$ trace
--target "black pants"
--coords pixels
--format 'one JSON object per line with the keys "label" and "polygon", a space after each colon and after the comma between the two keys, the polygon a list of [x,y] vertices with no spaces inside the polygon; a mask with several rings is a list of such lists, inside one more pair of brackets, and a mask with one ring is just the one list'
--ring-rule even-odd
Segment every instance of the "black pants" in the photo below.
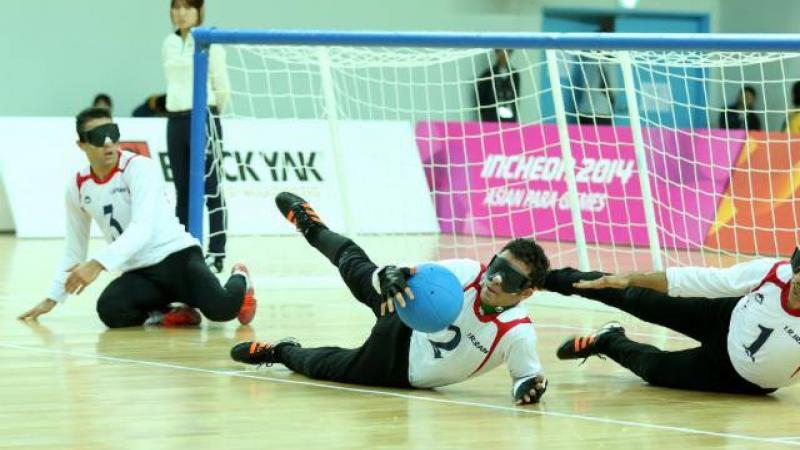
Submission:
{"label": "black pants", "polygon": [[246,281],[241,275],[231,276],[223,288],[219,281],[206,265],[200,247],[193,246],[170,255],[162,261],[155,265],[126,272],[111,282],[100,295],[97,304],[97,311],[101,320],[110,328],[138,326],[143,324],[151,311],[165,309],[170,303],[181,302],[197,308],[209,319],[215,321],[227,321],[236,317],[242,305],[246,288]]}
{"label": "black pants", "polygon": [[[371,278],[373,271],[377,268],[361,248],[351,241],[347,241],[336,253],[339,258],[334,258],[343,279],[357,300],[371,309],[377,318],[369,337],[363,345],[355,349],[345,349],[337,347],[303,348],[288,346],[281,347],[280,360],[288,368],[311,378],[338,382],[387,387],[411,387],[408,378],[408,359],[411,331],[395,314],[380,317],[381,297],[372,287]],[[345,239],[326,229],[325,233],[340,239]]]}
{"label": "black pants", "polygon": [[546,279],[545,288],[566,295],[574,294],[598,301],[631,314],[642,320],[669,328],[700,342],[700,347],[678,351],[663,351],[653,346],[632,341],[625,336],[612,333],[599,340],[597,344],[599,350],[649,383],[658,386],[705,391],[756,394],[768,394],[775,389],[764,389],[742,378],[733,368],[727,349],[727,338],[732,312],[740,298],[721,298],[717,299],[673,297],[649,289],[634,287],[623,289],[577,289],[571,286],[574,282],[599,278],[605,274],[598,272],[581,272],[571,268],[553,270]]}
{"label": "black pants", "polygon": [[586,115],[578,114],[578,123],[586,125],[612,125],[612,117],[601,117],[590,115]]}
{"label": "black pants", "polygon": [[[221,163],[218,157],[221,153],[222,131],[220,119],[211,111],[209,115],[209,121],[207,125],[207,146],[205,156],[205,202],[209,215],[209,253],[218,256],[224,256],[226,243],[226,218],[225,201],[219,185],[219,177],[221,173]],[[167,124],[167,146],[171,169],[176,190],[176,214],[179,220],[184,226],[188,226],[189,204],[189,178],[190,156],[191,126],[191,116],[189,112],[170,113]],[[213,120],[214,131],[212,131],[210,125]]]}

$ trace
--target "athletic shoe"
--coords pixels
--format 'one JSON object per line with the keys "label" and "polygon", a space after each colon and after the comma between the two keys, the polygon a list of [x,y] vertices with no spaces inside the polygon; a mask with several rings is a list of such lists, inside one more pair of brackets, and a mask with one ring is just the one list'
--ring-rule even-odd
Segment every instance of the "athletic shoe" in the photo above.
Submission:
{"label": "athletic shoe", "polygon": [[295,346],[300,347],[300,343],[292,338],[285,338],[275,343],[261,342],[252,341],[239,343],[232,348],[230,354],[232,359],[238,362],[254,365],[259,365],[263,364],[269,366],[278,362],[278,350],[283,346]]}
{"label": "athletic shoe", "polygon": [[160,320],[152,324],[167,327],[179,327],[198,326],[202,320],[201,314],[194,308],[185,305],[172,308],[171,310],[163,314]]}
{"label": "athletic shoe", "polygon": [[254,296],[254,286],[249,272],[246,266],[242,263],[236,263],[232,269],[231,276],[236,275],[241,275],[245,278],[246,284],[246,289],[243,302],[238,315],[239,322],[244,325],[249,324],[253,319],[255,315],[257,306],[257,302]]}
{"label": "athletic shoe", "polygon": [[224,257],[220,256],[206,255],[205,260],[206,264],[212,272],[217,274],[221,273],[224,267]]}
{"label": "athletic shoe", "polygon": [[596,345],[600,337],[613,333],[624,335],[625,331],[621,324],[615,321],[611,321],[604,324],[592,334],[585,336],[574,336],[566,340],[557,350],[557,357],[562,360],[577,359],[585,359],[591,356],[599,353]]}
{"label": "athletic shoe", "polygon": [[319,216],[307,201],[297,195],[287,192],[282,192],[275,197],[276,206],[287,220],[296,226],[297,230],[306,235],[310,229],[317,226],[327,228],[321,220]]}

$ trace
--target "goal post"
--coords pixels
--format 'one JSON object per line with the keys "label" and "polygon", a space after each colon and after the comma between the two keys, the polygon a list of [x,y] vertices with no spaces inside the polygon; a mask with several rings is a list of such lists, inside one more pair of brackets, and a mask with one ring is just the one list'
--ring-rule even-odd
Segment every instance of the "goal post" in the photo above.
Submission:
{"label": "goal post", "polygon": [[[480,258],[497,250],[511,237],[533,237],[544,243],[555,264],[611,271],[663,269],[667,265],[707,264],[724,265],[753,256],[784,256],[798,240],[800,209],[794,199],[796,185],[800,185],[798,136],[782,130],[798,107],[787,93],[800,78],[800,35],[380,32],[194,29],[195,47],[190,180],[190,232],[203,238],[208,46],[225,46],[232,83],[231,108],[223,113],[226,146],[239,130],[270,130],[264,138],[287,142],[293,137],[312,140],[327,152],[320,156],[286,152],[231,157],[230,167],[241,167],[263,157],[271,177],[261,195],[280,190],[288,169],[302,178],[312,174],[331,183],[311,190],[341,208],[336,228],[349,234],[407,235],[432,232],[440,234],[438,256]],[[476,79],[496,77],[492,49],[515,49],[510,70],[520,76],[512,106],[520,110],[514,122],[478,122],[481,106],[474,103]],[[402,189],[391,182],[391,169],[406,167],[410,176],[418,172],[424,196],[378,213],[391,222],[434,223],[422,227],[360,226],[370,215],[358,210],[354,192]],[[764,97],[755,104],[738,106],[735,101],[749,84]],[[322,158],[330,171],[324,177],[315,171]],[[743,121],[737,127],[719,123],[729,118]],[[411,154],[408,159],[391,159],[396,152]],[[750,116],[761,119],[757,130]]]}

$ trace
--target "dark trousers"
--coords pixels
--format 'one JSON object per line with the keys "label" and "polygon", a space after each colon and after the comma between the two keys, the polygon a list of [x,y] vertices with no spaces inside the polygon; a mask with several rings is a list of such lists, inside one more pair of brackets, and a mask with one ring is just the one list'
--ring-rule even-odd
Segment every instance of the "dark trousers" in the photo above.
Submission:
{"label": "dark trousers", "polygon": [[215,321],[229,321],[237,316],[242,304],[246,288],[246,281],[242,275],[231,276],[223,288],[217,278],[206,265],[200,247],[194,246],[174,253],[155,265],[126,272],[111,282],[100,295],[97,304],[97,311],[101,320],[110,328],[138,326],[143,324],[151,311],[166,309],[170,303],[181,302],[199,309],[206,318]]}
{"label": "dark trousers", "polygon": [[[222,173],[220,157],[221,153],[222,131],[220,118],[210,112],[207,127],[207,146],[205,154],[205,202],[209,215],[209,253],[218,256],[224,256],[226,243],[226,214],[225,201],[219,183],[219,177]],[[176,190],[176,214],[179,220],[184,226],[188,226],[189,204],[189,178],[191,127],[191,115],[187,112],[169,114],[167,125],[167,146],[171,169]],[[213,132],[210,125],[213,120]]]}
{"label": "dark trousers", "polygon": [[578,123],[585,125],[612,125],[612,118],[608,117],[601,117],[589,115],[582,115],[578,114]]}
{"label": "dark trousers", "polygon": [[380,317],[381,296],[372,288],[371,275],[377,267],[360,247],[348,239],[325,229],[322,239],[340,240],[343,244],[334,248],[331,254],[327,255],[337,266],[344,281],[357,300],[371,309],[376,317],[376,322],[366,342],[358,348],[348,349],[336,347],[303,348],[292,346],[281,346],[280,361],[290,369],[311,378],[338,382],[387,387],[411,387],[408,378],[408,359],[411,331],[395,314]]}
{"label": "dark trousers", "polygon": [[611,333],[596,342],[599,350],[649,383],[658,386],[704,391],[756,394],[768,394],[775,389],[764,389],[745,380],[733,368],[727,349],[727,338],[732,312],[740,298],[721,298],[717,299],[673,297],[649,289],[634,287],[623,289],[576,289],[571,285],[577,281],[595,279],[605,275],[599,272],[581,272],[571,268],[553,270],[546,279],[545,288],[566,295],[578,295],[604,303],[633,315],[642,320],[669,328],[700,342],[700,347],[678,351],[663,351],[653,346],[632,341],[623,335]]}

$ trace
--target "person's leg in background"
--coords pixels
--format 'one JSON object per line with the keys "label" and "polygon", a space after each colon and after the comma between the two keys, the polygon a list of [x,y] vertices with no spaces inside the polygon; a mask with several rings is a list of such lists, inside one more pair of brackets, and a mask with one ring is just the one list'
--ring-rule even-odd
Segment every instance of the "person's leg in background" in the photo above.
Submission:
{"label": "person's leg in background", "polygon": [[168,118],[167,127],[167,148],[171,171],[176,193],[176,215],[183,226],[188,228],[189,169],[190,115],[173,115]]}
{"label": "person's leg in background", "polygon": [[205,202],[209,217],[209,243],[207,255],[207,263],[217,274],[222,271],[226,254],[227,226],[227,210],[223,190],[224,172],[222,168],[222,130],[219,116],[211,111],[209,117],[209,125],[214,124],[207,128],[208,134],[208,146],[205,156]]}

